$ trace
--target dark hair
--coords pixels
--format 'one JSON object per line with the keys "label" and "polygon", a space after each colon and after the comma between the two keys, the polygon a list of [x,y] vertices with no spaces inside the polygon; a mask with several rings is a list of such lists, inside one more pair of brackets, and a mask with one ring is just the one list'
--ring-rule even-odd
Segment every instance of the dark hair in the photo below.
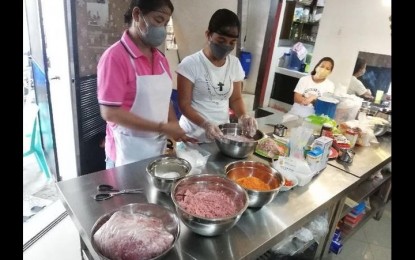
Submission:
{"label": "dark hair", "polygon": [[315,66],[311,73],[311,75],[315,75],[316,73],[316,69],[322,62],[327,61],[331,63],[332,65],[331,71],[333,71],[334,67],[334,60],[332,58],[328,57],[325,57],[321,59]]}
{"label": "dark hair", "polygon": [[144,15],[152,11],[156,11],[166,6],[171,10],[171,13],[173,13],[174,9],[173,5],[170,0],[131,0],[131,2],[128,10],[125,12],[124,17],[124,22],[128,24],[130,26],[132,22],[132,11],[134,7],[138,7]]}
{"label": "dark hair", "polygon": [[366,61],[362,58],[360,58],[358,57],[356,61],[355,66],[353,71],[353,75],[354,75],[359,71],[366,65]]}
{"label": "dark hair", "polygon": [[[213,14],[209,22],[208,30],[212,33],[216,33],[231,37],[239,37],[240,27],[240,22],[238,16],[233,12],[227,9],[219,9]],[[238,31],[238,35],[234,35],[229,32],[229,27],[237,27]]]}

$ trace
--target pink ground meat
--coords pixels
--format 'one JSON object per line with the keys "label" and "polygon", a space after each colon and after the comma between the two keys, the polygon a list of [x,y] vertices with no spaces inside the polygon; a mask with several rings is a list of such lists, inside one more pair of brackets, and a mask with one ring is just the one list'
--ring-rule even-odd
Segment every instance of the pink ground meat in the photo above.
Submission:
{"label": "pink ground meat", "polygon": [[106,223],[102,225],[94,235],[93,238],[102,255],[114,260],[141,260],[154,258],[170,248],[173,242],[174,238],[164,227],[162,222],[160,219],[139,214],[130,214],[118,211],[116,211]]}
{"label": "pink ground meat", "polygon": [[229,216],[234,215],[238,211],[234,202],[231,198],[221,191],[201,191],[193,193],[187,189],[183,196],[177,196],[176,199],[181,207],[187,212],[191,214],[206,218],[220,218]]}

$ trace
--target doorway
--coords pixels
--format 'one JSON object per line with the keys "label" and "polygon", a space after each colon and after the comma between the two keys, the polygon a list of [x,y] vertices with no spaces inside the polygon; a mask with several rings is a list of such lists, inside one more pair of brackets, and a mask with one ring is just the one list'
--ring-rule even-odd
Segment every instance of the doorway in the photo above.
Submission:
{"label": "doorway", "polygon": [[53,226],[66,212],[63,206],[59,200],[59,196],[54,183],[63,179],[69,179],[77,176],[76,139],[77,132],[75,130],[73,121],[71,83],[69,73],[67,34],[65,23],[65,15],[64,0],[24,0],[23,5],[23,92],[23,104],[24,108],[23,121],[29,121],[30,107],[38,107],[39,111],[36,115],[38,127],[37,131],[41,132],[40,146],[45,155],[47,163],[46,170],[41,168],[34,153],[24,157],[23,164],[23,240],[24,250],[30,246]]}

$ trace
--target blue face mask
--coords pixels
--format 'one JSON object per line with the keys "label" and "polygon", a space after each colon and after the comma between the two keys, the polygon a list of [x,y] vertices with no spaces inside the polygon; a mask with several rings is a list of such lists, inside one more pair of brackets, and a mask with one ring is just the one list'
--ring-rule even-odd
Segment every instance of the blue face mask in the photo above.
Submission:
{"label": "blue face mask", "polygon": [[145,16],[142,16],[144,21],[146,25],[146,32],[144,32],[138,27],[139,30],[141,34],[140,37],[144,43],[150,46],[155,47],[156,47],[160,45],[165,41],[167,33],[166,30],[167,29],[163,26],[155,26],[148,23],[144,17]]}
{"label": "blue face mask", "polygon": [[209,46],[211,50],[213,55],[216,59],[221,60],[225,58],[234,48],[233,46],[229,46],[227,45],[214,43],[211,41],[210,40]]}

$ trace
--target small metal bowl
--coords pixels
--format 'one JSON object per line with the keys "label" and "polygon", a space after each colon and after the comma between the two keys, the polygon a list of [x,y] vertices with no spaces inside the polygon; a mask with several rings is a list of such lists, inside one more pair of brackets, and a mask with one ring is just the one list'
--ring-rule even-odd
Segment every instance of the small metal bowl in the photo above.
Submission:
{"label": "small metal bowl", "polygon": [[118,211],[122,211],[131,214],[140,214],[148,216],[157,218],[161,220],[166,231],[173,235],[174,239],[170,247],[158,256],[151,258],[151,260],[158,259],[165,255],[174,247],[175,243],[179,237],[180,231],[180,221],[174,213],[170,210],[162,206],[156,204],[148,203],[133,203],[120,207],[120,208],[109,213],[103,215],[97,220],[92,228],[90,238],[92,246],[96,253],[104,260],[111,260],[103,255],[100,251],[99,247],[96,243],[94,237],[95,233],[109,220],[114,213]]}
{"label": "small metal bowl", "polygon": [[[186,160],[181,158],[175,157],[162,157],[151,162],[147,165],[146,170],[149,175],[153,184],[158,190],[166,193],[170,193],[172,185],[175,182],[186,176],[191,170],[191,164]],[[170,176],[163,177],[163,174],[167,173],[178,173],[178,177],[168,177]]]}
{"label": "small metal bowl", "polygon": [[[225,138],[215,139],[215,142],[220,151],[224,154],[230,157],[240,159],[246,157],[254,152],[259,140],[264,137],[264,133],[259,130],[257,130],[256,134],[253,136],[252,141],[248,141],[246,142],[233,140]],[[241,136],[245,136],[243,134],[242,128],[239,124],[235,123],[228,123],[226,124],[222,124],[218,126],[224,135]]]}
{"label": "small metal bowl", "polygon": [[[197,175],[190,175],[185,177],[174,184],[172,188],[171,197],[176,209],[177,214],[180,219],[191,231],[204,236],[215,236],[224,233],[236,224],[248,206],[248,193],[240,186],[228,179],[224,176],[215,174],[199,174]],[[180,201],[184,201],[184,197],[187,191],[195,194],[198,192],[223,192],[234,204],[236,208],[236,212],[230,216],[208,218],[193,214],[180,205]],[[202,204],[196,204],[202,210]]]}
{"label": "small metal bowl", "polygon": [[237,183],[237,180],[241,178],[250,176],[258,178],[270,186],[271,190],[265,190],[267,191],[250,189],[244,187],[248,194],[249,200],[249,207],[253,207],[258,208],[270,203],[279,192],[282,187],[284,186],[285,180],[283,176],[272,168],[260,162],[250,161],[237,161],[227,164],[225,167],[225,171],[227,178]]}

